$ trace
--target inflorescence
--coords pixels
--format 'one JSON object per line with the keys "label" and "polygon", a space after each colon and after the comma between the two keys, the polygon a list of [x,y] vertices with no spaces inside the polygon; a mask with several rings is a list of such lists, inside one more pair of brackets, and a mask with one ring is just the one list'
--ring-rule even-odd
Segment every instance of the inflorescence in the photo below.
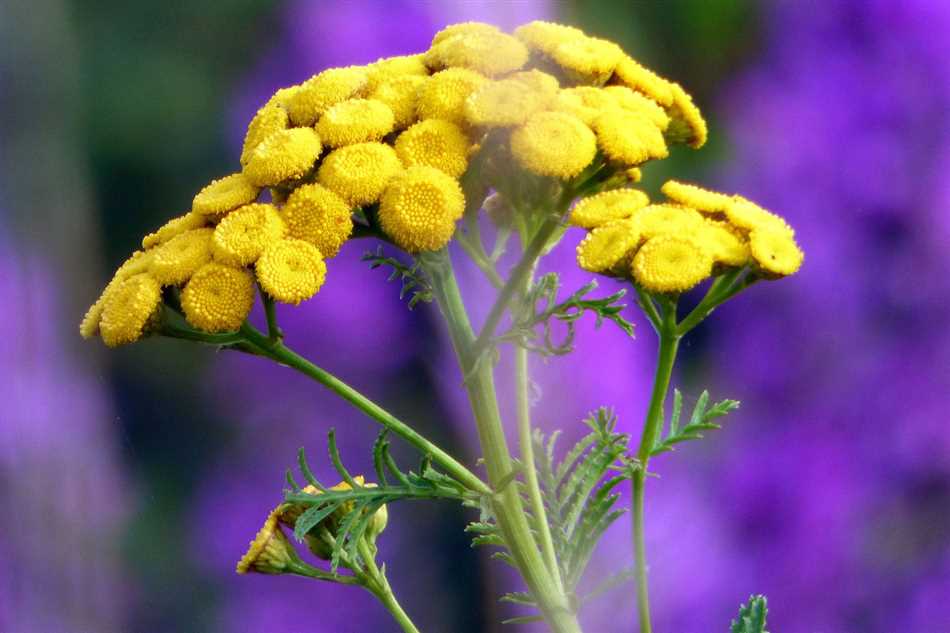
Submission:
{"label": "inflorescence", "polygon": [[[803,259],[791,229],[782,219],[746,199],[671,180],[662,187],[667,201],[651,204],[646,194],[634,187],[646,162],[667,157],[670,144],[681,143],[697,149],[705,143],[708,129],[698,109],[682,87],[647,70],[615,44],[566,26],[536,20],[507,34],[485,23],[454,24],[437,33],[426,53],[378,60],[370,65],[328,69],[295,86],[278,90],[250,121],[240,158],[240,171],[211,182],[195,195],[190,211],[144,237],[141,248],[122,264],[79,326],[83,337],[99,336],[110,346],[134,342],[157,327],[165,291],[176,291],[184,318],[194,328],[211,333],[237,330],[252,309],[256,285],[274,301],[296,305],[317,293],[325,280],[327,259],[333,258],[357,227],[387,240],[411,254],[444,248],[467,208],[480,209],[484,196],[494,191],[515,198],[511,183],[545,181],[564,186],[589,173],[610,174],[597,187],[581,189],[569,222],[590,232],[578,248],[578,264],[587,271],[631,279],[652,293],[680,293],[727,269],[748,266],[767,279],[796,273]],[[463,184],[472,172],[484,181],[473,190]]]}

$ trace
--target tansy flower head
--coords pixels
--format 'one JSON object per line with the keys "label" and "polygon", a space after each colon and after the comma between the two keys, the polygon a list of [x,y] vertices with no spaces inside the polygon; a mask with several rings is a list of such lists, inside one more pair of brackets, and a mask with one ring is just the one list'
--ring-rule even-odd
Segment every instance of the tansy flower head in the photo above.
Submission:
{"label": "tansy flower head", "polygon": [[711,274],[713,261],[711,256],[693,240],[675,235],[658,235],[647,240],[633,258],[632,271],[634,279],[649,292],[676,293],[684,292],[694,287]]}
{"label": "tansy flower head", "polygon": [[617,220],[596,228],[587,235],[580,243],[577,248],[577,259],[579,266],[583,269],[591,272],[607,274],[622,274],[628,265],[635,250],[639,243],[640,235],[635,224],[628,220]]}
{"label": "tansy flower head", "polygon": [[671,87],[673,96],[673,102],[669,109],[671,120],[670,124],[666,131],[666,135],[671,141],[684,143],[695,149],[702,147],[706,142],[708,133],[706,123],[701,113],[694,103],[690,95],[678,84],[673,83]]}
{"label": "tansy flower head", "polygon": [[750,255],[749,244],[735,228],[727,222],[706,218],[701,231],[697,232],[695,238],[705,250],[710,253],[715,263],[733,267],[743,266],[748,262]]}
{"label": "tansy flower head", "polygon": [[250,571],[269,574],[280,574],[287,571],[300,562],[299,556],[288,539],[283,533],[278,522],[278,509],[274,509],[268,516],[263,527],[259,531],[250,545],[248,550],[236,565],[237,574],[244,574]]}
{"label": "tansy flower head", "polygon": [[452,37],[459,35],[482,34],[492,34],[501,32],[496,26],[489,24],[480,22],[470,21],[448,25],[434,35],[430,45],[432,47]]}
{"label": "tansy flower head", "polygon": [[662,133],[646,115],[617,108],[600,114],[592,124],[597,136],[597,141],[603,152],[610,159],[625,165],[638,165],[651,159],[668,157],[668,150]]}
{"label": "tansy flower head", "polygon": [[154,232],[145,236],[142,241],[142,247],[146,249],[163,243],[184,232],[203,227],[208,220],[207,216],[194,212],[190,212],[182,216],[171,219]]}
{"label": "tansy flower head", "polygon": [[531,70],[515,72],[506,78],[526,84],[535,92],[544,97],[546,103],[551,102],[556,95],[560,86],[557,78],[552,75],[536,69]]}
{"label": "tansy flower head", "polygon": [[725,214],[730,223],[739,228],[748,231],[761,228],[776,232],[782,232],[794,237],[794,232],[784,219],[741,196],[735,194],[725,207]]}
{"label": "tansy flower head", "polygon": [[528,49],[515,38],[499,31],[487,31],[456,34],[446,38],[434,45],[426,55],[426,63],[432,68],[467,68],[488,76],[495,76],[518,70],[528,61]]}
{"label": "tansy flower head", "polygon": [[313,126],[323,113],[333,105],[354,96],[367,85],[368,77],[366,68],[352,66],[343,68],[334,68],[326,70],[312,77],[302,84],[286,103],[291,122],[297,126]]}
{"label": "tansy flower head", "polygon": [[621,85],[603,87],[603,92],[613,98],[617,105],[624,109],[642,114],[648,118],[661,130],[665,130],[670,122],[670,117],[656,102],[640,93]]}
{"label": "tansy flower head", "polygon": [[465,104],[465,117],[470,124],[478,126],[503,127],[523,124],[533,114],[545,108],[552,99],[551,93],[538,91],[529,82],[512,79],[488,82],[470,95]]}
{"label": "tansy flower head", "polygon": [[257,186],[274,186],[286,181],[300,178],[312,168],[322,150],[320,138],[312,128],[293,128],[276,132],[270,135],[255,148],[244,168],[247,179]]}
{"label": "tansy flower head", "polygon": [[417,104],[417,113],[420,119],[435,118],[461,123],[464,119],[464,105],[467,99],[473,92],[487,81],[485,77],[474,71],[464,68],[450,68],[437,73],[426,79],[419,89]]}
{"label": "tansy flower head", "polygon": [[511,135],[511,150],[516,159],[528,170],[536,174],[566,179],[574,177],[593,161],[596,154],[596,138],[589,128],[577,118],[563,112],[542,112],[534,115],[522,126],[518,127]]}
{"label": "tansy flower head", "polygon": [[211,259],[211,240],[215,229],[207,228],[200,228],[181,233],[155,249],[149,272],[161,285],[178,285],[188,280],[192,274]]}
{"label": "tansy flower head", "polygon": [[622,55],[618,61],[614,71],[614,77],[615,81],[645,95],[665,107],[672,106],[674,99],[672,83],[647,69],[627,55]]}
{"label": "tansy flower head", "polygon": [[114,290],[121,285],[122,281],[134,275],[148,272],[150,266],[153,259],[155,250],[153,249],[148,251],[136,251],[124,262],[118,268],[110,281],[106,286],[95,303],[88,309],[80,325],[80,334],[85,338],[91,338],[98,333],[101,316],[108,299]]}
{"label": "tansy flower head", "polygon": [[268,204],[251,204],[234,211],[222,220],[214,230],[211,245],[212,253],[215,259],[221,262],[239,266],[254,263],[265,248],[285,235],[285,226],[275,206]]}
{"label": "tansy flower head", "polygon": [[316,246],[324,258],[333,258],[352,233],[353,225],[350,206],[335,193],[319,184],[314,183],[301,186],[292,193],[280,212],[287,227],[287,236],[304,240]]}
{"label": "tansy flower head", "polygon": [[572,211],[569,220],[572,225],[590,229],[606,224],[615,220],[629,218],[638,210],[649,204],[649,199],[645,193],[639,190],[626,188],[607,191],[591,196],[586,197],[579,201]]}
{"label": "tansy flower head", "polygon": [[370,98],[386,104],[393,113],[393,129],[402,130],[416,121],[416,102],[419,89],[427,78],[416,75],[404,75],[382,83],[370,94]]}
{"label": "tansy flower head", "polygon": [[237,330],[245,320],[253,305],[255,288],[254,279],[249,271],[215,262],[211,262],[201,267],[191,278],[185,286],[181,295],[181,304],[186,319],[191,325],[208,332],[221,332]]}
{"label": "tansy flower head", "polygon": [[366,93],[371,93],[384,83],[400,77],[409,76],[426,76],[428,72],[423,55],[408,55],[380,59],[366,67],[368,81],[364,89]]}
{"label": "tansy flower head", "polygon": [[395,119],[392,110],[385,103],[370,99],[349,99],[330,107],[321,117],[316,128],[318,135],[323,142],[332,147],[379,140],[393,129]]}
{"label": "tansy flower head", "polygon": [[200,214],[209,215],[225,213],[256,199],[260,189],[253,184],[243,173],[236,173],[213,181],[202,189],[194,198],[191,210]]}
{"label": "tansy flower head", "polygon": [[669,204],[654,204],[642,208],[635,211],[633,218],[644,238],[650,238],[657,235],[672,234],[689,235],[699,231],[703,223],[703,216],[693,209],[681,206]]}
{"label": "tansy flower head", "polygon": [[334,150],[324,159],[318,172],[318,182],[333,191],[353,206],[362,206],[376,202],[391,179],[402,170],[402,166],[394,149],[388,145],[376,142],[350,145]]}
{"label": "tansy flower head", "polygon": [[455,178],[463,174],[468,164],[468,152],[470,143],[464,131],[457,124],[438,119],[427,119],[414,125],[399,135],[394,144],[395,151],[405,167],[420,165],[434,167]]}
{"label": "tansy flower head", "polygon": [[277,301],[296,305],[302,301],[310,298],[322,287],[326,274],[326,266],[320,252],[313,244],[299,239],[288,238],[276,242],[267,247],[255,266],[257,278],[264,290]]}
{"label": "tansy flower head", "polygon": [[465,204],[464,195],[457,181],[439,170],[425,166],[416,166],[408,168],[404,174],[394,179],[382,197],[379,210],[379,221],[384,231],[402,248],[408,252],[435,251],[446,245],[451,239],[455,229],[455,222],[463,215]]}
{"label": "tansy flower head", "polygon": [[287,128],[289,124],[289,118],[285,109],[272,100],[258,110],[248,126],[243,145],[240,160],[242,166],[246,165],[250,159],[252,153],[260,143],[273,134]]}
{"label": "tansy flower head", "polygon": [[608,109],[616,107],[615,103],[600,89],[589,87],[576,87],[559,90],[553,103],[553,110],[569,114],[579,119],[587,125],[592,125],[595,119]]}
{"label": "tansy flower head", "polygon": [[528,48],[549,55],[561,44],[586,37],[580,29],[550,22],[540,21],[532,21],[515,29],[514,36],[528,46]]}
{"label": "tansy flower head", "polygon": [[550,51],[551,58],[563,69],[567,72],[568,76],[580,82],[599,85],[605,83],[610,77],[623,54],[622,49],[615,43],[602,39],[584,36],[560,43]]}
{"label": "tansy flower head", "polygon": [[674,180],[668,180],[661,188],[662,193],[673,202],[689,206],[703,212],[712,214],[725,212],[727,208],[732,202],[731,196],[710,190],[685,182]]}
{"label": "tansy flower head", "polygon": [[749,245],[751,254],[756,263],[767,276],[778,277],[787,276],[795,273],[799,270],[805,256],[796,243],[793,236],[784,231],[771,230],[767,228],[756,228],[749,233]]}
{"label": "tansy flower head", "polygon": [[161,286],[149,273],[138,273],[121,281],[108,293],[99,322],[99,329],[103,342],[111,347],[134,342],[141,338],[146,325],[161,303]]}

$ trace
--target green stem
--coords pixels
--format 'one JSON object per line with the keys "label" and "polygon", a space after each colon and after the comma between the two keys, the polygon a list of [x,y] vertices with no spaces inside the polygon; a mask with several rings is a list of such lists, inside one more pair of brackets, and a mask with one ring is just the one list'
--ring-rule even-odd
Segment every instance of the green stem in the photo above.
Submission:
{"label": "green stem", "polygon": [[445,469],[447,473],[471,490],[486,495],[492,491],[482,480],[437,446],[374,402],[341,380],[297,354],[279,341],[273,341],[246,323],[240,328],[244,339],[264,355],[280,363],[297,370],[323,385],[364,413],[424,453],[431,455],[433,460]]}
{"label": "green stem", "polygon": [[359,579],[354,576],[330,573],[310,565],[302,561],[298,561],[289,563],[288,570],[292,573],[301,576],[334,583],[350,585],[357,585],[361,584]]}
{"label": "green stem", "polygon": [[277,323],[275,302],[263,289],[259,287],[260,295],[264,306],[268,331],[268,338],[273,341],[279,341],[282,337],[282,333]]}
{"label": "green stem", "polygon": [[677,328],[675,300],[661,299],[661,322],[658,330],[659,340],[658,359],[648,411],[637,454],[640,465],[633,478],[633,536],[635,555],[638,615],[641,633],[652,633],[649,605],[649,598],[644,535],[644,503],[645,483],[650,455],[663,425],[665,397],[668,391],[680,338]]}
{"label": "green stem", "polygon": [[398,602],[385,576],[379,569],[366,541],[361,539],[358,545],[359,553],[365,565],[369,582],[365,587],[375,595],[390,613],[405,633],[419,633],[417,628]]}
{"label": "green stem", "polygon": [[736,269],[720,276],[711,284],[706,294],[697,306],[680,322],[677,330],[680,336],[688,332],[701,322],[717,307],[757,281],[758,277],[750,275],[741,280],[737,281],[744,269]]}

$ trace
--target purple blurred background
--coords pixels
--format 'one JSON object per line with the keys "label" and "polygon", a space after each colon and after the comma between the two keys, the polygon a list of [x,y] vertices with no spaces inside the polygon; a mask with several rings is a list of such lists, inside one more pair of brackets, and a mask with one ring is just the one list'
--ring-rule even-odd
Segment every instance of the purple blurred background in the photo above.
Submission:
{"label": "purple blurred background", "polygon": [[[8,564],[0,574],[0,631],[390,631],[395,627],[372,598],[355,590],[292,578],[234,575],[233,565],[281,493],[284,471],[303,444],[321,478],[333,479],[324,450],[326,429],[336,427],[344,457],[354,470],[366,469],[376,426],[299,376],[261,361],[158,340],[110,353],[75,340],[75,323],[108,273],[143,233],[178,211],[207,179],[234,170],[245,124],[272,92],[324,68],[424,50],[434,32],[447,23],[477,18],[508,28],[535,18],[565,20],[612,40],[693,92],[710,122],[712,142],[698,154],[684,149],[644,172],[649,192],[672,174],[742,192],[789,217],[807,254],[804,269],[794,278],[758,286],[721,309],[686,341],[677,384],[690,404],[704,388],[744,403],[719,432],[657,460],[648,491],[648,543],[656,631],[686,633],[726,630],[740,602],[759,591],[770,597],[770,630],[783,633],[950,632],[950,333],[950,37],[950,4],[935,1],[723,2],[618,3],[373,1],[269,3],[237,0],[166,9],[42,3],[0,8],[0,81],[9,86],[0,102],[0,188],[7,211],[0,222],[4,346],[0,354],[0,498],[8,509],[0,548]],[[396,286],[358,260],[373,245],[359,241],[343,248],[318,299],[279,312],[289,343],[474,463],[477,456],[456,368],[432,307],[405,311]],[[380,548],[398,596],[423,631],[489,631],[508,611],[495,600],[513,579],[500,565],[470,547],[461,529],[472,516],[452,506],[394,506]],[[542,401],[534,413],[542,428],[577,437],[582,416],[603,403],[615,407],[625,430],[640,429],[655,348],[648,326],[631,342],[618,331],[583,323],[574,355],[532,364]],[[582,616],[590,632],[633,631],[632,585],[596,601]],[[608,534],[591,567],[592,580],[631,563],[626,517]],[[570,233],[548,262],[570,292],[589,280],[571,261],[578,234]],[[463,286],[472,304],[486,293],[475,271],[462,267]],[[405,465],[416,456],[397,450]]]}

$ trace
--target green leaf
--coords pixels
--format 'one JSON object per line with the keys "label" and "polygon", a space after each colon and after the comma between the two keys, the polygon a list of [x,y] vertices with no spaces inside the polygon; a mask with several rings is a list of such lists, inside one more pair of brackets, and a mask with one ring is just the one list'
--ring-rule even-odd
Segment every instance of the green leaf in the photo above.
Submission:
{"label": "green leaf", "polygon": [[502,602],[508,602],[510,603],[528,606],[536,606],[536,602],[530,594],[526,592],[508,592],[499,599]]}
{"label": "green leaf", "polygon": [[329,502],[322,505],[314,505],[310,507],[302,513],[295,523],[294,532],[294,536],[298,541],[302,541],[308,532],[336,510],[343,502]]}
{"label": "green leaf", "polygon": [[766,622],[768,610],[766,597],[763,595],[752,595],[745,604],[741,605],[738,618],[731,621],[730,633],[769,633],[766,629],[767,622]]}
{"label": "green leaf", "polygon": [[708,391],[703,390],[693,409],[688,422],[683,428],[679,426],[682,403],[682,395],[678,390],[674,390],[673,401],[673,410],[668,430],[666,437],[658,438],[650,454],[654,456],[674,450],[676,444],[686,441],[701,439],[703,431],[721,429],[720,425],[714,421],[739,407],[739,401],[727,399],[708,406],[710,398]]}
{"label": "green leaf", "polygon": [[365,252],[361,259],[370,263],[370,268],[375,269],[385,266],[392,269],[387,281],[401,280],[402,284],[400,291],[399,298],[404,299],[407,295],[411,295],[408,304],[410,311],[420,302],[429,303],[433,300],[433,290],[429,280],[422,271],[418,261],[409,266],[393,257],[384,255],[382,246],[378,246],[376,253]]}

